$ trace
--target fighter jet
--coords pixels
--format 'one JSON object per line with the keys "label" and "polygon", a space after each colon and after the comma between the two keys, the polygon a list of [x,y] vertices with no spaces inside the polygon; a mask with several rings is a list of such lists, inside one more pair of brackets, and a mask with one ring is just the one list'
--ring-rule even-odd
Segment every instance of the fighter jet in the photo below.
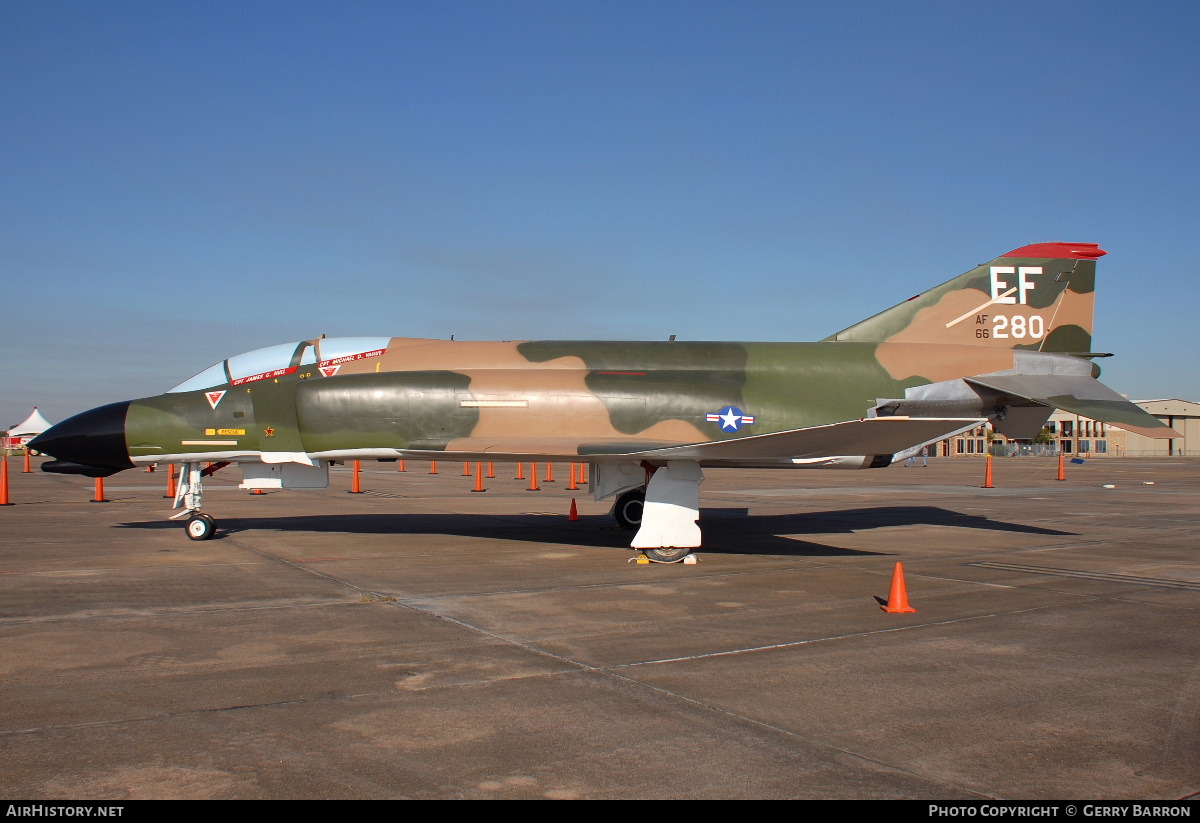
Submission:
{"label": "fighter jet", "polygon": [[1153,437],[1174,436],[1170,428],[1097,381],[1092,332],[1096,261],[1106,253],[1095,244],[1054,242],[1023,246],[820,341],[810,343],[553,341],[481,342],[384,337],[318,338],[270,347],[224,359],[161,395],[105,405],[68,419],[33,440],[31,447],[53,457],[43,471],[99,477],[146,464],[183,464],[176,504],[191,539],[210,538],[216,522],[201,509],[204,462],[240,464],[246,489],[327,487],[329,463],[351,459],[437,459],[586,462],[591,466],[589,484],[596,500],[615,499],[613,513],[620,526],[636,531],[631,544],[656,561],[677,561],[701,545],[699,490],[704,470],[725,467],[800,469],[877,469],[906,458],[922,447],[990,421],[1006,437],[1033,438],[1056,407]]}

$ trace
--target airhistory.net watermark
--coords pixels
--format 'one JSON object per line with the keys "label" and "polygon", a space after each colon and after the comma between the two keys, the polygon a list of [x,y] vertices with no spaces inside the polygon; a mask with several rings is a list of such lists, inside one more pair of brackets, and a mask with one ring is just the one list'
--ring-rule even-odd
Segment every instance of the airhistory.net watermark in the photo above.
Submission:
{"label": "airhistory.net watermark", "polygon": [[59,805],[35,803],[15,804],[6,804],[5,817],[121,817],[124,811],[125,806],[71,805]]}

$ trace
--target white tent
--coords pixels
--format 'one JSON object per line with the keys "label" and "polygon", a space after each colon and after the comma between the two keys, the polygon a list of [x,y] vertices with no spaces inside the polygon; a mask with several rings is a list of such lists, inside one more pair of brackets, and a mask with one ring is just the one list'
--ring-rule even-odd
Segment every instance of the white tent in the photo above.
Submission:
{"label": "white tent", "polygon": [[50,428],[51,424],[42,416],[37,407],[35,407],[27,419],[19,425],[12,428],[9,432],[9,437],[20,438],[31,438],[44,432]]}

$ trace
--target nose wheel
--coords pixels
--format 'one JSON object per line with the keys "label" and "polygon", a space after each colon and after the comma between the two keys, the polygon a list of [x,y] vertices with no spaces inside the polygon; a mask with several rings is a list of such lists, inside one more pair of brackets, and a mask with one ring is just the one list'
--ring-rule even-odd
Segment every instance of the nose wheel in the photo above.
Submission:
{"label": "nose wheel", "polygon": [[216,527],[214,519],[206,513],[194,513],[185,523],[185,532],[188,538],[192,540],[206,540],[211,538],[215,532]]}

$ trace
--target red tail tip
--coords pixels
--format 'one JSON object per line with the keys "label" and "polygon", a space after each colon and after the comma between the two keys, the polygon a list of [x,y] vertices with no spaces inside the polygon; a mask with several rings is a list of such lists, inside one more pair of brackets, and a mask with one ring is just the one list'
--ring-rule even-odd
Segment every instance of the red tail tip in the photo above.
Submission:
{"label": "red tail tip", "polygon": [[1009,252],[1003,257],[1028,258],[1066,259],[1096,259],[1108,253],[1099,248],[1098,244],[1090,243],[1051,242],[1027,245]]}

